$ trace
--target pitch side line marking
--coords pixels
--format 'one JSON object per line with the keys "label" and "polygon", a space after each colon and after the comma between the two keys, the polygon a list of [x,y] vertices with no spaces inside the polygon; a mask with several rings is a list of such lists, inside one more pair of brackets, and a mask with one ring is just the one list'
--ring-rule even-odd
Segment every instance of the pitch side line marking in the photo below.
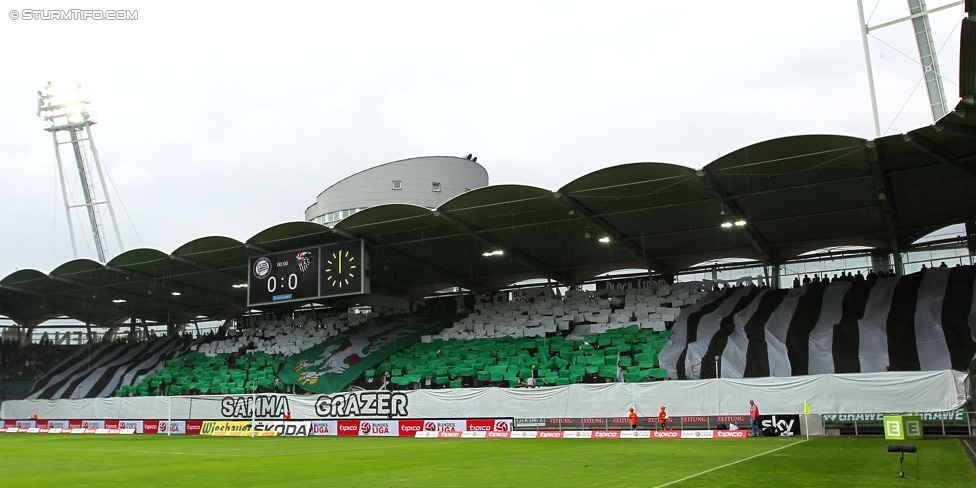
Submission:
{"label": "pitch side line marking", "polygon": [[686,477],[656,486],[655,488],[659,488],[667,486],[688,480],[711,472],[759,457],[806,442],[807,440],[806,439],[783,446],[742,459],[706,470]]}

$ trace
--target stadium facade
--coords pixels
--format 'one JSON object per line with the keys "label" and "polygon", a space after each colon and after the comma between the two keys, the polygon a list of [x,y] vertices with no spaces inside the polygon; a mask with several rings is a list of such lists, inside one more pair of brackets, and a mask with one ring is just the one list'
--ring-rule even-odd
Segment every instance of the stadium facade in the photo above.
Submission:
{"label": "stadium facade", "polygon": [[304,219],[332,227],[339,221],[364,209],[391,203],[412,204],[433,209],[454,197],[474,189],[488,186],[488,174],[484,167],[476,162],[477,158],[468,155],[467,157],[438,156],[411,158],[383,164],[351,175],[332,185],[317,196],[315,203],[306,209]]}

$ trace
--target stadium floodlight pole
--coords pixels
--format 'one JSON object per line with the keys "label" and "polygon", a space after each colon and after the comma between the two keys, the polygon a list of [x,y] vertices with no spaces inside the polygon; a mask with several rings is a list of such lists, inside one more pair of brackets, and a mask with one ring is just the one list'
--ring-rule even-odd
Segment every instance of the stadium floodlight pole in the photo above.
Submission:
{"label": "stadium floodlight pole", "polygon": [[[125,251],[107,187],[103,169],[93,139],[90,126],[96,123],[87,107],[89,100],[82,92],[80,85],[69,87],[49,81],[38,94],[37,116],[44,121],[44,129],[52,134],[58,167],[58,171],[74,257],[79,258],[72,220],[72,209],[81,208],[86,209],[98,260],[104,263],[107,259],[104,233],[98,207],[103,205],[107,207],[120,252]],[[61,155],[61,145],[70,144],[78,172],[77,184],[67,182]],[[74,205],[67,188],[80,188],[85,202]],[[65,141],[59,135],[65,132],[69,133]]]}
{"label": "stadium floodlight pole", "polygon": [[875,87],[869,49],[868,38],[868,27],[865,20],[862,0],[857,0],[863,48],[868,78],[869,92],[872,109],[875,132],[875,137],[880,139],[881,133],[877,102]]}
{"label": "stadium floodlight pole", "polygon": [[881,133],[872,67],[868,43],[868,34],[872,31],[907,21],[912,21],[919,55],[918,63],[922,68],[930,106],[934,121],[937,121],[947,114],[945,95],[940,72],[937,53],[932,36],[928,15],[937,12],[962,5],[963,1],[957,1],[931,9],[927,8],[924,0],[908,0],[910,15],[902,18],[886,22],[870,27],[865,20],[862,0],[857,1],[863,48],[868,77],[869,91],[874,118],[875,134],[877,138],[881,138]]}

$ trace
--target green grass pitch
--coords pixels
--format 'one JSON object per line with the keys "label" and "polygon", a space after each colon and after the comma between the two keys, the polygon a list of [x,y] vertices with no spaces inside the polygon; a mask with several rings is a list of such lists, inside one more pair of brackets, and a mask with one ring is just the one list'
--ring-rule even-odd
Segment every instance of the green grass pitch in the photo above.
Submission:
{"label": "green grass pitch", "polygon": [[918,446],[917,463],[915,454],[905,455],[905,474],[915,480],[896,479],[899,454],[886,452],[887,440],[874,438],[754,438],[734,440],[562,439],[435,439],[318,437],[265,438],[217,438],[208,436],[0,434],[0,487],[77,486],[221,486],[276,487],[332,486],[395,487],[495,486],[570,487],[577,486],[636,487],[671,486],[680,487],[763,486],[976,487],[976,472],[957,439],[935,439],[912,442]]}

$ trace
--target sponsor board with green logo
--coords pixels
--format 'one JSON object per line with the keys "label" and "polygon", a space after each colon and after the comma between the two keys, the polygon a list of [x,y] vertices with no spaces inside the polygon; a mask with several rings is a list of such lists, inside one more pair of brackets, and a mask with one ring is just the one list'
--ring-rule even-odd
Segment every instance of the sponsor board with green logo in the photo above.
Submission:
{"label": "sponsor board with green logo", "polygon": [[905,415],[903,416],[884,416],[884,424],[885,438],[891,440],[923,439],[922,423],[919,415]]}

